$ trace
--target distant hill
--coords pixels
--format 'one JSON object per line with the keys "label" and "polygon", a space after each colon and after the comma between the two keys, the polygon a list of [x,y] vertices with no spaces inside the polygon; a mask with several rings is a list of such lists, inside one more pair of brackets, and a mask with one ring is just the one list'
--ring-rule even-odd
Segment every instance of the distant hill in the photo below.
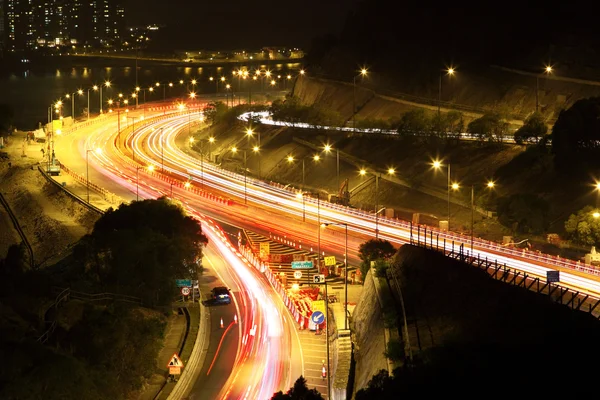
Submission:
{"label": "distant hill", "polygon": [[490,7],[490,3],[470,4],[466,6],[452,2],[440,2],[433,5],[423,2],[391,2],[383,0],[361,1],[354,12],[350,14],[339,37],[323,37],[315,40],[309,55],[310,68],[329,77],[350,80],[359,66],[366,65],[373,73],[373,79],[379,79],[386,87],[422,96],[431,95],[437,97],[439,73],[451,64],[464,74],[485,77],[491,65],[498,65],[534,72],[542,72],[545,65],[553,65],[557,74],[574,78],[600,80],[600,55],[597,50],[600,43],[600,32],[596,28],[595,14],[583,12],[588,6],[571,2],[568,7],[553,7],[548,4],[537,6],[532,3],[502,2]]}

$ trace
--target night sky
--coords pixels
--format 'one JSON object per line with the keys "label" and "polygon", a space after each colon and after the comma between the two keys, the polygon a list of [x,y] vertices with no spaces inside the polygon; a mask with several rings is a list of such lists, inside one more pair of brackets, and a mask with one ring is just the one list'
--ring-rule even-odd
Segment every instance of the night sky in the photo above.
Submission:
{"label": "night sky", "polygon": [[264,2],[241,0],[211,1],[183,0],[126,0],[128,25],[155,23],[163,23],[169,26],[163,33],[171,40],[177,40],[181,47],[192,46],[202,48],[228,48],[259,47],[267,45],[308,46],[313,37],[326,33],[337,33],[342,27],[356,0],[304,0],[296,2]]}

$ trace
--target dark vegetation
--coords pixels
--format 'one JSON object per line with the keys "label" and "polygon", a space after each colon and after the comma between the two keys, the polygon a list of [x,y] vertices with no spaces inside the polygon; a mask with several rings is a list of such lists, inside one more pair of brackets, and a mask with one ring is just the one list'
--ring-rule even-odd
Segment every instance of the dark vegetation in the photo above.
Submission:
{"label": "dark vegetation", "polygon": [[361,260],[360,269],[363,279],[371,267],[371,262],[374,262],[379,275],[384,274],[388,264],[389,259],[396,253],[396,250],[390,242],[386,240],[376,239],[372,239],[360,244],[358,254]]}
{"label": "dark vegetation", "polygon": [[323,398],[319,392],[315,389],[308,389],[306,379],[301,375],[295,382],[293,387],[289,389],[285,394],[281,391],[274,394],[271,400],[323,400]]}
{"label": "dark vegetation", "polygon": [[14,116],[14,112],[11,107],[5,104],[0,104],[0,134],[9,131],[12,127]]}
{"label": "dark vegetation", "polygon": [[[25,270],[23,246],[12,246],[6,259],[0,261],[0,357],[4,360],[0,373],[0,399],[124,399],[132,396],[155,371],[156,359],[164,334],[165,316],[157,307],[168,304],[177,290],[172,279],[191,277],[190,268],[201,255],[201,243],[207,243],[197,222],[184,214],[180,208],[165,199],[136,202],[108,212],[98,220],[92,233],[81,240],[72,256],[53,266],[39,271]],[[92,293],[115,293],[141,297],[143,305],[118,302],[88,303],[72,299],[52,307],[57,292],[52,291],[53,286]],[[43,321],[57,321],[56,329],[44,345],[36,341],[50,325]]]}
{"label": "dark vegetation", "polygon": [[400,282],[410,329],[419,321],[419,340],[412,334],[413,362],[409,363],[401,345],[393,353],[403,355],[405,363],[394,371],[394,378],[389,378],[386,370],[374,376],[367,388],[358,392],[356,399],[396,399],[405,394],[428,395],[438,393],[441,389],[445,393],[473,393],[482,390],[486,393],[536,393],[539,397],[540,391],[551,390],[553,385],[528,384],[514,377],[526,378],[526,382],[548,382],[548,378],[560,373],[561,383],[581,391],[594,390],[594,381],[584,379],[568,366],[589,365],[589,360],[598,357],[600,351],[587,340],[600,333],[600,323],[592,315],[575,311],[555,303],[547,297],[493,279],[483,271],[446,257],[436,252],[406,245],[399,250],[392,263]]}

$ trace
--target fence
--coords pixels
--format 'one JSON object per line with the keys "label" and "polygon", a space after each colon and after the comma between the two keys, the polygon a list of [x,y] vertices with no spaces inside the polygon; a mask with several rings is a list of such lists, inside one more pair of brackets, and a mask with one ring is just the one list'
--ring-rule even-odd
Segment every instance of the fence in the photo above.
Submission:
{"label": "fence", "polygon": [[97,207],[92,205],[73,193],[65,187],[61,185],[55,180],[51,177],[38,165],[38,169],[42,175],[46,178],[46,180],[60,189],[71,198],[87,208],[99,214],[104,214],[104,211],[103,211]]}
{"label": "fence", "polygon": [[448,251],[448,246],[439,246],[439,241],[434,248],[432,240],[428,245],[426,241],[415,241],[411,239],[411,244],[424,248],[440,252],[444,255],[484,270],[493,278],[515,286],[518,286],[537,293],[546,295],[556,302],[575,310],[587,312],[600,320],[600,298],[554,283],[544,281],[538,276],[530,275],[525,272],[509,267],[505,264],[499,264],[497,260],[489,260],[487,257],[481,258],[478,253],[477,257],[471,256],[468,252],[464,250],[464,244],[454,246],[454,242]]}

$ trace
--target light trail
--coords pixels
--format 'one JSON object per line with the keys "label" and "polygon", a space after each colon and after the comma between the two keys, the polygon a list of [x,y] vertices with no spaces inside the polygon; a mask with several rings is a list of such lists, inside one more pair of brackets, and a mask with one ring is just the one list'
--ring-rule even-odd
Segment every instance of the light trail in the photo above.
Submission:
{"label": "light trail", "polygon": [[[177,195],[185,195],[182,199],[183,206],[188,213],[201,221],[210,243],[221,255],[225,261],[226,267],[238,288],[240,337],[232,372],[218,398],[227,399],[251,399],[270,398],[275,391],[288,389],[296,377],[291,376],[288,366],[293,364],[293,354],[300,346],[297,336],[293,335],[294,324],[277,293],[271,288],[268,282],[237,250],[218,226],[210,219],[201,214],[197,208],[202,205],[188,191],[177,189]],[[165,194],[164,182],[159,181],[143,172],[146,165],[159,165],[151,160],[141,158],[142,148],[136,149],[136,160],[140,154],[141,164],[135,164],[116,149],[113,137],[116,130],[116,122],[111,122],[96,131],[79,144],[79,152],[84,157],[88,148],[102,148],[102,152],[90,158],[90,166],[102,172],[104,176],[116,181],[135,193],[138,185],[140,198],[155,198]],[[171,118],[174,120],[190,118],[186,115]],[[150,129],[149,125],[140,129]],[[139,181],[135,178],[139,172]]]}
{"label": "light trail", "polygon": [[[161,148],[157,145],[162,142],[166,172],[187,179],[191,176],[193,181],[236,198],[244,199],[244,177],[239,174],[221,169],[214,165],[191,157],[179,149],[175,143],[175,138],[187,122],[183,119],[175,117],[169,121],[163,121],[163,132],[156,128],[152,134],[139,130],[132,145],[140,152],[145,144],[147,153],[143,155],[147,162],[154,162],[160,154]],[[597,280],[598,271],[591,269],[587,270],[570,260],[556,259],[545,255],[525,254],[484,240],[474,239],[474,256],[495,261],[544,279],[547,270],[561,268],[561,282],[571,287],[596,296],[600,296],[600,284]],[[264,210],[275,211],[289,215],[302,216],[302,201],[297,199],[295,190],[284,188],[247,178],[246,192],[249,203]],[[320,207],[321,220],[347,223],[349,231],[360,235],[373,236],[376,225],[374,214],[322,201]],[[379,217],[378,227],[380,237],[397,244],[403,244],[410,241],[410,229],[408,223]],[[451,233],[435,231],[441,241],[446,240],[446,250],[451,250],[453,240],[456,248],[462,244],[466,250],[470,247],[470,238]],[[306,219],[312,221],[317,221],[317,201],[313,198],[305,197]],[[569,272],[576,267],[589,275],[582,276]]]}

